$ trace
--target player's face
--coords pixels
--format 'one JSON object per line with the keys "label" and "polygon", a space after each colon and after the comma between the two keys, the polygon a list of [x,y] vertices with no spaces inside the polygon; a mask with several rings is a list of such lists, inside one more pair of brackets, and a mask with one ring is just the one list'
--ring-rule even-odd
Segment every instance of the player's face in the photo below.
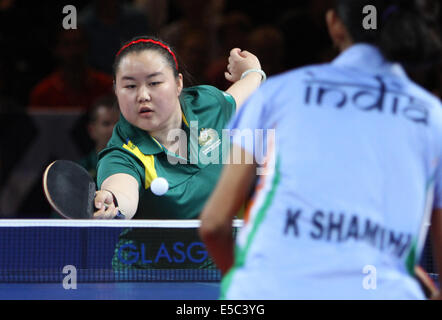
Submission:
{"label": "player's face", "polygon": [[181,116],[181,110],[178,98],[183,87],[182,75],[175,77],[172,69],[163,56],[158,52],[154,50],[143,50],[145,51],[130,53],[121,59],[116,75],[115,89],[121,111],[125,118],[132,124],[140,128],[149,132],[155,132],[169,127],[172,120]]}

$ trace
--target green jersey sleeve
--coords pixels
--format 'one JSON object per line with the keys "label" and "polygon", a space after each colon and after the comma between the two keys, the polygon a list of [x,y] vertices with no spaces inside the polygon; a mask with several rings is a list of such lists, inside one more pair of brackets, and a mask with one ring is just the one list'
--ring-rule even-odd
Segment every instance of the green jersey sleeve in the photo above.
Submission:
{"label": "green jersey sleeve", "polygon": [[233,112],[236,108],[236,102],[232,95],[229,93],[224,91],[222,92],[225,98],[229,104],[233,107]]}
{"label": "green jersey sleeve", "polygon": [[115,148],[112,150],[107,152],[103,155],[100,155],[100,159],[97,166],[97,185],[100,190],[102,184],[104,180],[113,175],[120,173],[129,174],[137,180],[140,189],[143,189],[144,183],[144,170],[142,166],[129,154],[122,150]]}

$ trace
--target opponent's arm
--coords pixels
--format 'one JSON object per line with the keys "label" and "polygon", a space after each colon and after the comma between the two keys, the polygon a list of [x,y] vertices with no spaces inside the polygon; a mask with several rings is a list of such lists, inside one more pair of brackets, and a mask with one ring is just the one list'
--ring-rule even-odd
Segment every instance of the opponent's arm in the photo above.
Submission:
{"label": "opponent's arm", "polygon": [[[433,255],[435,259],[438,272],[439,276],[439,288],[442,288],[442,230],[442,209],[435,209],[432,214],[431,223],[431,236],[433,247]],[[439,293],[434,299],[442,300],[442,295],[439,289]]]}
{"label": "opponent's arm", "polygon": [[231,50],[228,61],[227,72],[224,73],[227,80],[234,83],[225,91],[234,97],[238,111],[244,102],[260,85],[263,79],[262,75],[257,72],[250,72],[241,80],[241,75],[248,70],[254,69],[261,70],[261,66],[257,57],[248,51],[242,51],[238,47]]}
{"label": "opponent's arm", "polygon": [[[95,199],[95,207],[99,210],[94,213],[94,219],[113,219],[117,214],[119,209],[126,219],[130,219],[135,215],[138,205],[139,196],[138,191],[138,183],[135,178],[128,174],[119,173],[110,176],[104,180],[101,186],[101,190],[97,191]],[[118,207],[115,206],[113,195],[114,195],[118,203]]]}
{"label": "opponent's arm", "polygon": [[[256,171],[256,164],[230,164],[225,166],[215,190],[204,208],[200,217],[201,221],[199,232],[200,237],[204,241],[209,253],[214,260],[220,270],[224,274],[232,267],[234,256],[234,241],[232,231],[232,224],[234,216],[241,207],[245,200],[253,183]],[[244,158],[246,152],[234,144],[233,148],[238,148],[241,155]]]}

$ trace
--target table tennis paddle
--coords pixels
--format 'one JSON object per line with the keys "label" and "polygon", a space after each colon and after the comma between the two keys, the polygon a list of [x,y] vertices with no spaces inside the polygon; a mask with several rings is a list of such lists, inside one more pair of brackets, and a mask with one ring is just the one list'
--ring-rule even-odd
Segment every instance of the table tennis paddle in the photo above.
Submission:
{"label": "table tennis paddle", "polygon": [[431,277],[428,274],[421,266],[415,266],[414,270],[416,279],[417,279],[421,287],[424,292],[425,296],[429,299],[436,297],[439,293],[439,289],[438,288]]}
{"label": "table tennis paddle", "polygon": [[[67,219],[92,219],[95,211],[97,210],[94,205],[94,201],[96,189],[96,185],[94,181],[87,171],[83,167],[76,163],[68,160],[57,160],[49,165],[46,169],[43,176],[43,187],[46,198],[53,209],[63,217]],[[124,215],[119,212],[115,219],[125,219]]]}

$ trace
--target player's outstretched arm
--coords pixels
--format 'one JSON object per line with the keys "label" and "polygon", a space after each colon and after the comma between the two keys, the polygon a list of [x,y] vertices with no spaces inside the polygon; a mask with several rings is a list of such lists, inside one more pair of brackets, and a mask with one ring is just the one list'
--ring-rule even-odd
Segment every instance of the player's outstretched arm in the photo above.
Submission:
{"label": "player's outstretched arm", "polygon": [[[256,164],[230,164],[225,166],[222,173],[219,181],[214,191],[208,201],[200,216],[201,222],[199,233],[207,248],[209,253],[214,260],[220,270],[224,274],[232,267],[234,254],[234,243],[232,231],[232,225],[235,214],[239,211],[245,200],[253,183],[256,172]],[[244,150],[240,149],[242,159],[246,159]],[[241,148],[234,145],[233,148]]]}
{"label": "player's outstretched arm", "polygon": [[[263,79],[263,75],[255,70],[261,70],[261,66],[257,57],[248,51],[242,51],[238,48],[235,48],[230,51],[230,55],[228,61],[227,71],[224,73],[227,80],[234,83],[225,91],[234,97],[238,111],[244,102],[260,85]],[[250,70],[242,79],[241,78],[244,73]]]}
{"label": "player's outstretched arm", "polygon": [[[118,213],[118,209],[125,217],[125,219],[130,219],[135,215],[138,205],[139,196],[138,191],[138,183],[136,179],[130,175],[121,173],[110,176],[105,181],[104,179],[100,190],[96,192],[95,201],[95,206],[98,210],[94,214],[94,219],[114,219]],[[117,201],[118,207],[116,204]]]}
{"label": "player's outstretched arm", "polygon": [[[433,245],[433,253],[436,263],[437,270],[439,275],[439,288],[442,288],[442,209],[435,209],[432,214],[431,229],[431,237]],[[432,299],[442,300],[442,295],[440,289],[437,296]]]}

